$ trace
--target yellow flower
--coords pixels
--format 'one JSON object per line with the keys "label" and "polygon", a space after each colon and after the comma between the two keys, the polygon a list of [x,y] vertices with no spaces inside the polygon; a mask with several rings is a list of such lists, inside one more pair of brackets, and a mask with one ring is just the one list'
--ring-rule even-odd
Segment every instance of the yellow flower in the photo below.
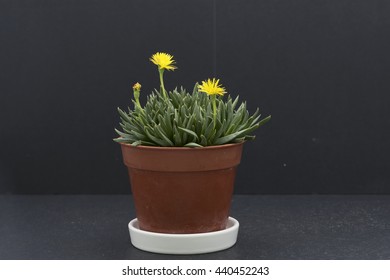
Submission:
{"label": "yellow flower", "polygon": [[157,52],[157,53],[153,55],[150,59],[151,63],[152,62],[159,67],[159,70],[163,69],[172,70],[177,69],[177,67],[173,65],[176,62],[173,60],[173,56],[166,53]]}
{"label": "yellow flower", "polygon": [[208,79],[207,81],[202,81],[202,84],[198,86],[199,91],[202,92],[206,93],[208,95],[223,95],[226,93],[225,88],[224,89],[220,83],[219,85],[219,79],[212,78],[214,79],[210,80],[212,79]]}
{"label": "yellow flower", "polygon": [[140,85],[137,81],[137,83],[133,85],[133,90],[138,91],[140,91],[141,87],[141,83]]}

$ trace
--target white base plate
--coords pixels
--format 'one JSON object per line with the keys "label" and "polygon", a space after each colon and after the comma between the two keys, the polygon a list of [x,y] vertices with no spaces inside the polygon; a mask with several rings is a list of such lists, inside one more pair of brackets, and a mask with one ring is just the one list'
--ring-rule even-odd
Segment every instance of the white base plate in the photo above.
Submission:
{"label": "white base plate", "polygon": [[128,225],[130,234],[131,243],[137,248],[149,252],[167,254],[197,254],[214,252],[226,249],[232,247],[236,242],[238,233],[239,223],[236,219],[229,217],[226,229],[218,231],[204,233],[186,234],[169,234],[150,232],[139,229],[137,219],[133,219]]}

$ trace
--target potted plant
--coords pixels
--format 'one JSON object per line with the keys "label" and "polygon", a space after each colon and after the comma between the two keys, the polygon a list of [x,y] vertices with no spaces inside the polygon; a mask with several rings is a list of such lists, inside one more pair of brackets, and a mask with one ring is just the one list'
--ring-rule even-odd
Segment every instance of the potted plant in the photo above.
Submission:
{"label": "potted plant", "polygon": [[[259,110],[250,116],[244,101],[239,104],[239,97],[226,96],[226,91],[218,79],[207,79],[200,84],[196,83],[191,93],[182,88],[169,91],[164,87],[164,72],[177,69],[173,56],[166,53],[157,52],[149,60],[157,66],[159,75],[160,88],[147,96],[146,104],[142,105],[139,99],[142,86],[137,82],[133,87],[133,107],[126,112],[118,108],[121,130],[114,129],[120,135],[115,141],[120,143],[124,162],[128,170],[135,206],[137,218],[130,223],[130,233],[133,245],[143,250],[166,253],[198,253],[219,250],[232,246],[235,242],[238,228],[238,222],[228,216],[233,189],[236,168],[240,162],[243,145],[246,141],[256,138],[250,133],[271,119],[271,115],[260,120]],[[215,241],[224,239],[223,233],[233,226],[236,228],[235,237],[227,237],[231,240],[210,250]],[[194,247],[202,250],[196,250],[189,245],[188,238],[200,238]]]}

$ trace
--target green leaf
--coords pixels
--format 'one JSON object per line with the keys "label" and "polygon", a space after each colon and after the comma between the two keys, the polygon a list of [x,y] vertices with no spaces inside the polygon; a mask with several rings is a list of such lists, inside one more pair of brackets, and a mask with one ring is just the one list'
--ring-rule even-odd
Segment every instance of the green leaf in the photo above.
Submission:
{"label": "green leaf", "polygon": [[119,115],[125,120],[123,121],[130,122],[131,122],[132,119],[131,119],[129,115],[126,114],[128,113],[126,113],[118,107],[117,109],[119,113]]}
{"label": "green leaf", "polygon": [[194,115],[191,115],[189,119],[188,120],[187,124],[186,125],[186,129],[190,129],[192,127],[194,119]]}
{"label": "green leaf", "polygon": [[174,134],[173,132],[173,137],[175,145],[176,146],[181,146],[184,141],[183,142],[180,134],[175,125],[173,128]]}
{"label": "green leaf", "polygon": [[200,84],[196,83],[195,84],[195,85],[193,89],[192,94],[194,97],[198,92],[198,85]]}
{"label": "green leaf", "polygon": [[140,140],[134,142],[130,145],[134,146],[137,146],[142,145],[142,141]]}
{"label": "green leaf", "polygon": [[166,136],[169,138],[172,138],[172,130],[169,125],[169,120],[167,124],[166,119],[167,118],[164,118],[161,114],[159,117],[159,120],[161,128]]}
{"label": "green leaf", "polygon": [[162,146],[168,146],[168,143],[163,140],[158,138],[152,134],[152,129],[148,127],[146,127],[145,130],[145,132],[149,139],[156,143],[157,145]]}
{"label": "green leaf", "polygon": [[204,134],[207,139],[210,139],[210,137],[212,133],[212,131],[215,131],[213,122],[211,121],[210,120],[209,124],[206,129]]}
{"label": "green leaf", "polygon": [[268,122],[271,118],[271,115],[268,116],[260,121],[258,124],[258,128],[259,127],[263,125]]}
{"label": "green leaf", "polygon": [[115,128],[115,132],[122,137],[126,137],[128,135],[124,133],[116,129]]}
{"label": "green leaf", "polygon": [[158,138],[162,138],[168,145],[166,146],[174,146],[173,142],[166,136],[163,130],[160,125],[156,126],[154,128],[155,133],[159,136],[161,136]]}
{"label": "green leaf", "polygon": [[174,121],[177,125],[179,122],[179,116],[178,111],[176,108],[174,111]]}
{"label": "green leaf", "polygon": [[199,147],[203,147],[203,146],[193,142],[191,142],[186,144],[185,143],[184,147],[193,147],[194,148]]}
{"label": "green leaf", "polygon": [[200,144],[204,146],[207,146],[207,142],[208,142],[205,136],[203,135],[200,136],[201,139]]}
{"label": "green leaf", "polygon": [[239,96],[237,96],[233,102],[232,105],[233,111],[237,105],[239,100]]}
{"label": "green leaf", "polygon": [[218,138],[225,133],[226,133],[226,131],[228,123],[227,123],[224,119],[222,124],[216,133],[216,137]]}
{"label": "green leaf", "polygon": [[228,143],[246,133],[249,133],[258,127],[259,126],[255,126],[242,130],[239,131],[228,135],[217,139],[216,140],[214,143],[217,145],[220,145]]}
{"label": "green leaf", "polygon": [[257,137],[254,135],[249,135],[245,136],[245,139],[243,140],[253,140]]}
{"label": "green leaf", "polygon": [[246,137],[239,137],[241,138],[237,138],[232,141],[232,142],[236,143],[240,143],[246,140]]}
{"label": "green leaf", "polygon": [[259,109],[257,108],[256,112],[248,119],[247,123],[249,123],[249,126],[255,125],[261,116],[259,113]]}
{"label": "green leaf", "polygon": [[180,127],[178,127],[178,129],[184,132],[193,136],[195,140],[198,140],[198,138],[197,134],[193,131],[192,130]]}
{"label": "green leaf", "polygon": [[172,136],[173,134],[173,130],[171,118],[170,118],[171,116],[170,111],[172,111],[168,109],[167,115],[166,113],[165,116],[165,125],[167,126],[168,134],[168,135]]}
{"label": "green leaf", "polygon": [[227,104],[227,118],[226,120],[228,124],[229,126],[233,118],[234,112],[233,113],[233,108],[231,99],[230,99]]}

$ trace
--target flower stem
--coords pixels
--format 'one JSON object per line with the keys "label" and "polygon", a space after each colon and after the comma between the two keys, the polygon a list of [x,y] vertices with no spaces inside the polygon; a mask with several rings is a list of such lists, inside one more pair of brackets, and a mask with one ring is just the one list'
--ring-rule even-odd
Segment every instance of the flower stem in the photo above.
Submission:
{"label": "flower stem", "polygon": [[165,99],[167,99],[167,96],[164,84],[163,77],[164,69],[159,69],[159,74],[160,80],[161,90]]}
{"label": "flower stem", "polygon": [[142,107],[139,101],[140,100],[137,100],[135,101],[138,108],[142,110]]}

